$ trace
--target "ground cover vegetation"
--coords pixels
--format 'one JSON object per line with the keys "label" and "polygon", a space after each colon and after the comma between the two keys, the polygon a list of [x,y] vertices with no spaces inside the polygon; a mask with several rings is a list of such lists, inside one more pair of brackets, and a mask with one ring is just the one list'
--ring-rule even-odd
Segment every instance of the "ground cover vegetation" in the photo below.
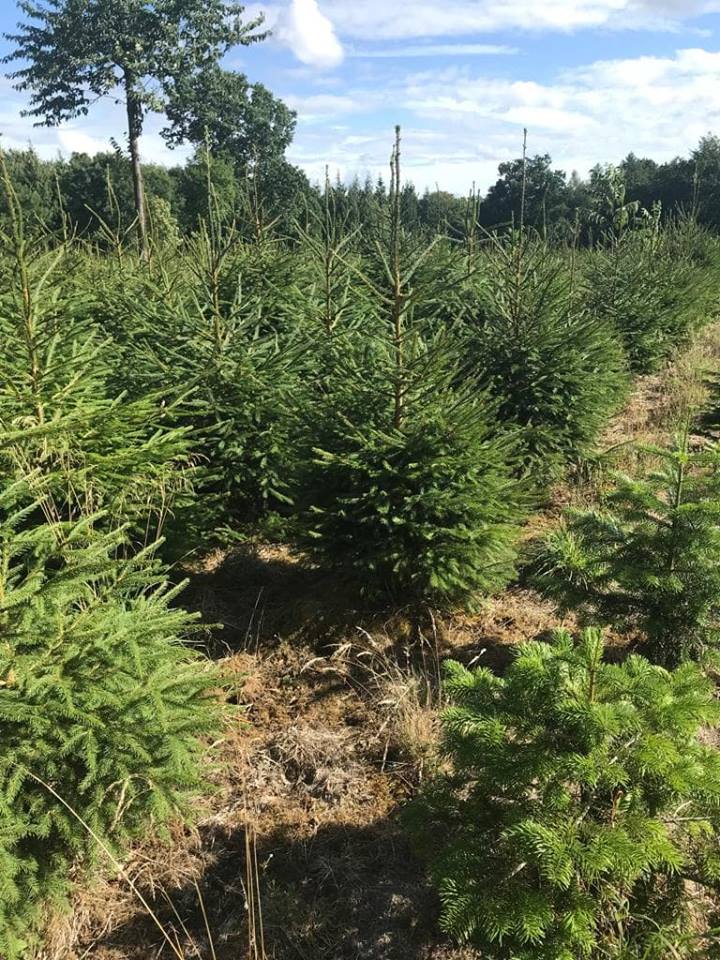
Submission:
{"label": "ground cover vegetation", "polygon": [[[642,450],[637,473],[611,471],[597,452],[602,433],[642,377],[654,376],[715,317],[720,291],[718,140],[706,137],[689,160],[660,165],[630,157],[618,167],[598,167],[586,183],[553,170],[548,156],[509,161],[485,198],[417,193],[403,178],[401,130],[396,129],[387,182],[312,185],[285,159],[296,117],[266,89],[220,66],[226,49],[264,39],[263,24],[214,2],[22,0],[13,75],[40,121],[51,124],[88,111],[96,97],[112,92],[128,105],[128,152],[43,162],[30,150],[4,153],[0,168],[0,957],[19,960],[39,949],[49,918],[77,883],[121,860],[133,838],[157,834],[188,813],[192,792],[202,789],[210,744],[222,738],[224,677],[210,659],[214,635],[183,608],[183,570],[203,555],[261,541],[289,545],[307,570],[331,572],[354,614],[404,612],[416,650],[440,617],[469,613],[522,577],[583,627],[576,636],[561,630],[521,647],[505,674],[448,663],[444,690],[428,675],[422,716],[445,734],[438,752],[407,751],[430,772],[407,814],[440,895],[444,931],[491,957],[560,960],[695,956],[712,942],[711,915],[719,894],[720,762],[715,684],[720,622],[720,458],[711,429],[698,438],[700,410],[685,408],[676,421],[676,444]],[[138,150],[143,121],[149,110],[166,114],[168,141],[193,143],[196,154],[184,168],[143,167]],[[557,485],[598,472],[591,498],[537,538],[529,531]],[[602,631],[621,641],[611,663]]]}

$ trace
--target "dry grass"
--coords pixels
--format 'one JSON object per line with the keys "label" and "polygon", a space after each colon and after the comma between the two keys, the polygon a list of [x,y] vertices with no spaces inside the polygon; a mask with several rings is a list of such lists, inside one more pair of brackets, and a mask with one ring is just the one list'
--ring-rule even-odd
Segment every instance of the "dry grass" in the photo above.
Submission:
{"label": "dry grass", "polygon": [[305,724],[291,726],[275,735],[268,744],[269,755],[277,763],[292,790],[306,793],[310,797],[323,800],[331,804],[337,804],[349,793],[360,799],[365,795],[365,781],[363,765],[358,761],[355,741],[351,731],[325,729]]}
{"label": "dry grass", "polygon": [[679,350],[661,373],[656,376],[641,378],[634,393],[633,399],[621,416],[617,418],[601,442],[601,447],[610,446],[614,438],[619,444],[658,445],[670,442],[682,424],[695,421],[710,404],[712,397],[712,382],[720,369],[720,325],[711,325],[698,334],[689,346]]}
{"label": "dry grass", "polygon": [[720,324],[712,324],[705,328],[686,346],[678,350],[661,372],[638,378],[625,407],[611,422],[598,441],[597,452],[584,461],[568,483],[561,484],[555,492],[550,510],[532,521],[532,535],[555,523],[566,506],[586,507],[596,502],[616,472],[634,475],[646,471],[659,463],[649,448],[670,445],[688,422],[702,427],[702,432],[691,437],[691,444],[701,447],[720,434],[711,406],[720,373]]}
{"label": "dry grass", "polygon": [[[376,662],[373,698],[357,682],[342,678],[339,666],[317,658],[309,647],[282,645],[273,652],[237,654],[227,667],[244,678],[243,699],[247,704],[246,726],[230,728],[221,749],[226,767],[214,776],[217,791],[205,798],[195,830],[178,828],[169,847],[150,840],[138,847],[125,866],[186,960],[313,956],[313,960],[347,957],[442,957],[433,935],[434,900],[393,813],[424,765],[429,742],[435,742],[435,714],[424,702],[417,712],[414,697],[420,677],[401,687],[399,670],[383,678]],[[53,944],[42,960],[142,960],[170,955],[122,877],[111,876],[77,893],[72,914],[53,931]]]}
{"label": "dry grass", "polygon": [[374,636],[362,628],[357,628],[357,639],[338,645],[329,657],[316,659],[307,667],[339,678],[346,684],[355,688],[370,708],[375,718],[375,735],[382,744],[382,771],[391,767],[411,784],[416,784],[422,779],[426,766],[437,763],[439,750],[438,709],[441,705],[441,668],[437,634],[430,643],[422,634],[420,644],[400,646],[387,634]]}

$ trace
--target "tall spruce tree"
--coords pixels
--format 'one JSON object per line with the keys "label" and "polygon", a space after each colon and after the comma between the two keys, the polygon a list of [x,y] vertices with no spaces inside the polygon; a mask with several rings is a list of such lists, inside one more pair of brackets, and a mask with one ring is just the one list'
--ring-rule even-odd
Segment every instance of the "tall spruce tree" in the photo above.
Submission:
{"label": "tall spruce tree", "polygon": [[507,239],[493,238],[479,273],[479,285],[475,315],[466,324],[466,352],[469,375],[498,399],[500,419],[519,427],[524,459],[540,481],[549,478],[570,459],[578,458],[588,451],[598,432],[622,400],[628,385],[627,365],[614,327],[602,317],[593,316],[584,306],[574,252],[570,259],[550,249],[541,239],[525,230],[516,230]]}
{"label": "tall spruce tree", "polygon": [[692,220],[684,220],[662,227],[660,206],[651,213],[629,214],[626,205],[598,214],[601,224],[612,223],[600,236],[600,241],[592,255],[585,260],[585,300],[590,315],[598,323],[609,324],[621,336],[632,372],[643,374],[655,371],[675,348],[706,321],[712,294],[708,282],[711,275],[698,269],[699,230]]}
{"label": "tall spruce tree", "polygon": [[493,406],[483,394],[474,394],[457,387],[458,360],[448,331],[433,332],[433,313],[443,307],[435,272],[422,269],[436,248],[408,235],[401,223],[400,136],[398,131],[393,158],[388,217],[373,260],[357,268],[367,307],[362,327],[341,330],[345,348],[335,353],[336,367],[324,380],[325,388],[309,425],[309,444],[316,448],[301,485],[306,501],[303,542],[310,554],[361,585],[368,595],[401,603],[427,602],[441,606],[472,602],[479,595],[505,583],[512,573],[518,524],[523,514],[523,492],[512,474],[512,443],[496,426]]}
{"label": "tall spruce tree", "polygon": [[488,960],[663,960],[704,955],[702,931],[694,926],[691,883],[711,894],[717,885],[720,817],[720,753],[700,740],[700,726],[717,728],[720,716],[713,685],[693,663],[671,673],[635,655],[619,666],[604,662],[602,633],[590,628],[577,646],[566,632],[559,631],[551,644],[533,642],[520,647],[504,679],[483,668],[471,671],[456,663],[447,664],[446,690],[451,702],[442,719],[447,766],[409,811],[408,818],[427,857],[442,901],[442,925],[454,938],[476,944]]}
{"label": "tall spruce tree", "polygon": [[12,213],[9,231],[0,233],[7,278],[0,296],[0,429],[4,435],[0,455],[0,482],[11,483],[15,477],[36,474],[51,487],[58,519],[71,519],[79,509],[85,513],[106,512],[110,523],[131,523],[138,538],[154,540],[173,501],[186,485],[191,466],[187,428],[172,426],[174,398],[155,389],[131,398],[115,385],[117,352],[110,336],[94,318],[95,293],[75,281],[76,255],[68,243],[50,250],[43,235],[28,235],[15,190],[5,171],[4,186]]}
{"label": "tall spruce tree", "polygon": [[243,5],[220,0],[91,0],[20,0],[19,7],[30,22],[20,24],[17,33],[6,35],[17,47],[3,62],[27,61],[27,65],[11,74],[18,89],[31,92],[30,116],[38,117],[41,124],[54,125],[87,113],[96,100],[108,94],[123,100],[126,108],[128,142],[133,178],[138,229],[143,252],[147,250],[146,206],[139,142],[147,112],[160,110],[173,91],[192,77],[213,66],[231,46],[256,42],[266,35],[258,31],[262,19],[242,23]]}
{"label": "tall spruce tree", "polygon": [[[260,525],[272,527],[289,506],[291,473],[296,450],[292,425],[296,417],[304,368],[302,358],[307,349],[296,320],[300,310],[291,283],[299,278],[298,262],[272,243],[266,250],[246,241],[232,219],[223,220],[210,183],[210,214],[186,242],[187,258],[159,257],[131,284],[120,290],[114,277],[108,279],[102,298],[111,301],[120,358],[119,373],[132,398],[143,398],[160,381],[167,397],[179,400],[165,408],[165,422],[170,430],[189,435],[194,461],[192,510],[185,510],[173,526],[173,542],[182,537],[184,550]],[[288,266],[296,273],[292,281],[285,272]]]}

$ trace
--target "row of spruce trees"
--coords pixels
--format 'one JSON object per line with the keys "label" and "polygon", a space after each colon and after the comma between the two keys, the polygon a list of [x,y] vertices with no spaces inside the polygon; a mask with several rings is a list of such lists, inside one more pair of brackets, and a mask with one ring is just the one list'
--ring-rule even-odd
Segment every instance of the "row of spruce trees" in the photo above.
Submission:
{"label": "row of spruce trees", "polygon": [[[613,474],[604,478],[595,507],[568,510],[563,522],[531,547],[526,573],[530,582],[565,611],[573,611],[584,628],[578,640],[565,629],[519,648],[505,676],[447,662],[445,691],[450,704],[442,716],[442,763],[405,815],[428,863],[441,900],[443,929],[495,960],[659,960],[719,956],[717,906],[720,893],[720,755],[718,748],[717,660],[720,623],[720,452],[711,436],[692,436],[700,410],[684,407],[673,447],[642,449],[640,475]],[[605,242],[586,266],[587,344],[591,350],[598,312],[611,320],[625,357],[614,370],[653,371],[664,361],[669,344],[682,339],[704,305],[699,274],[693,295],[669,304],[660,275],[679,290],[688,261],[712,267],[712,257],[688,224],[661,233],[653,216],[632,227],[639,210],[623,204],[616,209]],[[630,646],[630,652],[607,651],[604,633],[609,627]],[[581,457],[608,409],[600,402],[580,453]],[[535,367],[527,376],[537,390],[545,368]],[[596,397],[602,397],[603,383],[595,381]]]}
{"label": "row of spruce trees", "polygon": [[[0,706],[0,956],[28,957],[49,905],[66,897],[70,877],[134,835],[166,824],[201,778],[202,738],[219,723],[214,689],[221,681],[192,645],[204,639],[181,604],[167,565],[191,553],[257,536],[282,538],[353,586],[370,604],[467,608],[515,577],[522,526],[554,480],[586,455],[638,372],[654,371],[708,315],[717,245],[691,219],[666,222],[633,204],[617,203],[593,249],[574,242],[552,247],[521,221],[509,235],[487,235],[472,221],[462,244],[404,228],[399,135],[393,152],[389,202],[380,221],[367,233],[352,227],[329,186],[311,225],[297,224],[300,240],[286,242],[273,231],[246,229],[225,216],[211,186],[208,216],[190,237],[154,224],[146,257],[139,258],[132,239],[109,230],[104,250],[68,231],[49,234],[23,210],[9,176],[3,177],[9,225],[0,238]],[[613,568],[613,540],[573,521],[551,546],[538,575],[571,582],[591,616],[636,624],[668,665],[712,643],[713,596],[692,601],[707,630],[662,634],[665,608],[680,616],[658,582],[655,598],[628,579],[624,601],[612,602],[622,567]],[[646,715],[613,719],[603,705],[619,688],[613,673],[581,718],[572,708],[580,654],[563,641],[555,648],[532,648],[514,669],[535,661],[567,680],[567,748],[581,765],[575,736],[616,737],[645,722],[667,737],[671,711],[662,706],[676,684],[688,693],[686,742],[710,709],[699,675],[653,673],[657,703],[636,684]],[[562,783],[537,749],[524,769],[527,804],[536,802],[541,775],[556,792]],[[646,774],[660,793],[686,790],[658,751]],[[659,524],[658,541],[643,552],[639,533],[634,561],[653,584],[665,524]],[[552,903],[544,905],[527,943],[558,935]],[[508,717],[487,734],[519,749],[522,741]],[[501,928],[483,928],[508,956],[520,956]],[[590,787],[581,785],[556,804],[590,804]],[[700,558],[695,513],[684,535]],[[447,923],[460,935],[474,935],[483,924]],[[522,796],[518,779],[506,785],[511,804]],[[540,675],[527,680],[539,702],[544,696]],[[525,867],[510,878],[516,887],[531,874]],[[666,574],[674,586],[683,575],[677,564]],[[627,548],[633,539],[620,530],[616,542]],[[496,701],[508,681],[493,680]],[[640,523],[631,504],[625,525]],[[671,739],[684,763],[692,756]],[[477,905],[476,892],[454,888]],[[713,514],[703,521],[712,540]]]}

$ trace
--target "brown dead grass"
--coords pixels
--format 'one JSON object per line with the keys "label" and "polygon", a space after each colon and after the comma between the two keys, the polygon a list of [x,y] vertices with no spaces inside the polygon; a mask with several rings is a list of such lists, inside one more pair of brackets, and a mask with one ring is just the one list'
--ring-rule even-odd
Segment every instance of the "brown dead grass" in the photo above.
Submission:
{"label": "brown dead grass", "polygon": [[[711,424],[702,422],[711,404],[720,368],[720,324],[713,324],[704,329],[690,345],[678,351],[675,357],[659,374],[639,378],[625,408],[611,423],[600,439],[598,446],[601,458],[608,468],[631,474],[647,468],[653,461],[652,455],[647,453],[643,448],[670,444],[685,422],[702,424],[703,433],[691,439],[698,446],[704,445],[715,432]],[[581,485],[574,491],[591,500],[596,497],[596,490],[592,482],[586,490]]]}
{"label": "brown dead grass", "polygon": [[[386,615],[367,610],[333,577],[306,565],[285,546],[256,545],[238,553],[215,552],[190,571],[191,584],[184,601],[222,629],[214,651],[238,689],[232,698],[245,707],[230,723],[206,776],[210,789],[197,803],[194,828],[176,826],[170,844],[149,840],[137,846],[125,866],[190,960],[238,960],[263,956],[249,932],[247,851],[255,848],[266,956],[283,960],[472,960],[475,951],[450,947],[437,932],[437,902],[397,820],[398,810],[428,771],[441,762],[438,752],[439,663],[446,656],[503,670],[517,645],[561,625],[575,627],[572,617],[563,622],[554,606],[529,590],[514,588],[486,603],[478,613],[426,621],[419,642],[405,614]],[[640,379],[626,408],[603,435],[600,454],[587,475],[557,487],[545,511],[530,524],[529,537],[556,523],[566,504],[592,502],[602,487],[606,469],[634,470],[645,457],[635,446],[667,442],[679,418],[707,405],[708,380],[720,370],[720,326],[714,326],[659,375]],[[171,954],[121,879],[111,876],[91,886],[78,888],[71,914],[51,920],[48,947],[37,960],[146,960]]]}
{"label": "brown dead grass", "polygon": [[[394,814],[408,787],[395,776],[371,711],[357,691],[325,671],[306,668],[315,651],[283,644],[273,653],[236,655],[227,666],[246,675],[243,697],[248,705],[243,724],[231,725],[219,751],[226,768],[210,775],[217,790],[202,801],[195,830],[177,829],[170,846],[147,841],[132,854],[127,870],[190,957],[239,958],[249,956],[245,904],[245,833],[251,823],[257,842],[268,957],[434,957],[431,919],[435,903]],[[93,957],[105,960],[132,960],[167,955],[159,935],[118,880],[112,877],[78,893],[71,916],[55,923],[47,959]],[[204,933],[197,883],[213,930],[213,949]]]}

